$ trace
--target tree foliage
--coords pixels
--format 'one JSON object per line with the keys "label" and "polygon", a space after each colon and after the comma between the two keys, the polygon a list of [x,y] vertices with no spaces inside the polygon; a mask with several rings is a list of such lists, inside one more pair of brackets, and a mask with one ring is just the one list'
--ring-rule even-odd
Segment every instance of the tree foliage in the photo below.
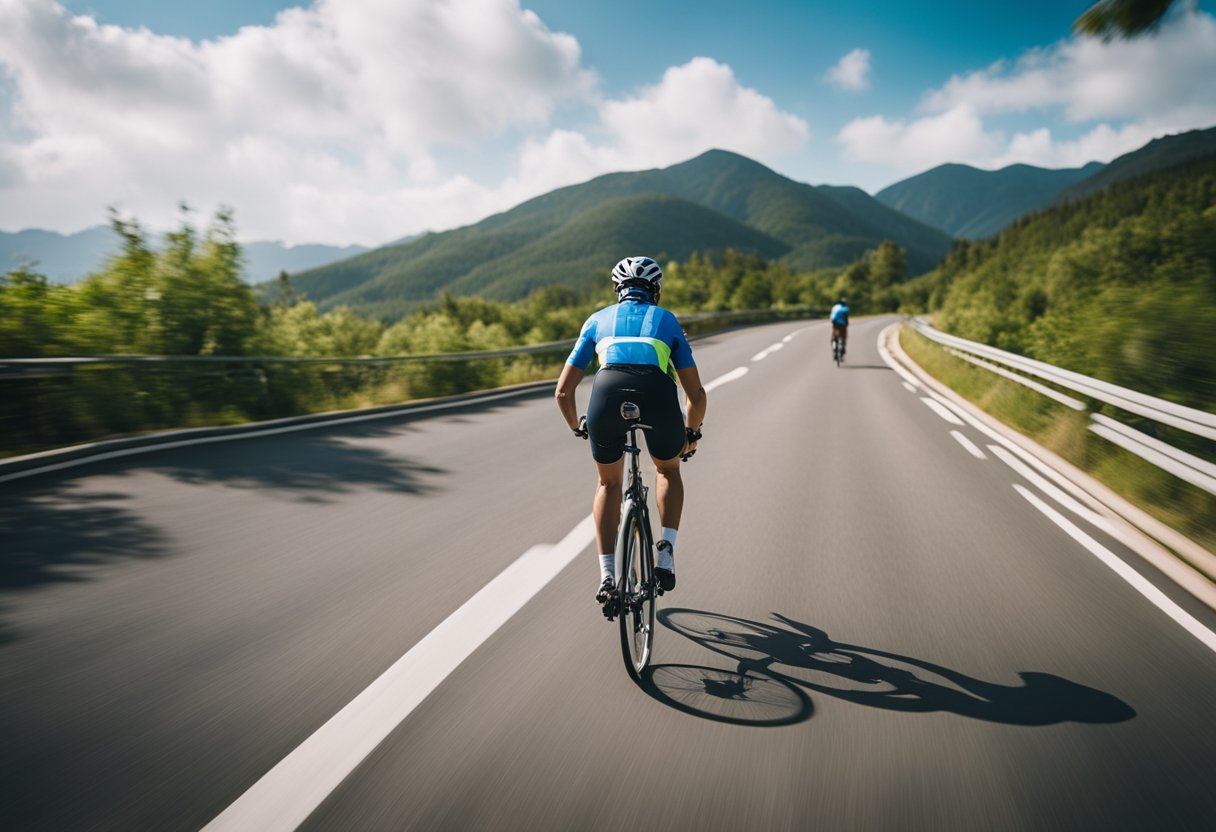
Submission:
{"label": "tree foliage", "polygon": [[958,244],[936,271],[905,287],[905,299],[939,310],[938,324],[951,332],[1146,392],[1211,409],[1216,408],[1216,286],[1216,157],[1209,158],[1115,185],[1081,201],[1067,203],[1023,220],[993,240]]}
{"label": "tree foliage", "polygon": [[1117,36],[1126,39],[1132,38],[1153,30],[1159,25],[1161,19],[1173,4],[1174,0],[1100,0],[1089,7],[1074,23],[1074,30],[1079,33],[1099,36],[1108,41]]}

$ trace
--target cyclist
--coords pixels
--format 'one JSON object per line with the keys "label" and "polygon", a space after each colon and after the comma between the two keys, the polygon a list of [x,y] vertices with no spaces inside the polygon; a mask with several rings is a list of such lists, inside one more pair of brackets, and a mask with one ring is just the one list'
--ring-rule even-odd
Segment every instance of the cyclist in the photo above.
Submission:
{"label": "cyclist", "polygon": [[[593,505],[600,566],[600,583],[595,599],[604,607],[615,592],[614,550],[620,511],[627,424],[620,414],[621,402],[630,401],[640,405],[643,423],[653,427],[646,433],[646,443],[657,470],[656,497],[662,530],[655,575],[662,590],[669,591],[675,587],[674,549],[683,506],[684,492],[680,469],[681,457],[695,452],[708,400],[687,340],[673,313],[658,306],[663,274],[658,263],[648,257],[627,257],[616,264],[611,275],[619,301],[594,313],[586,321],[558,381],[555,396],[560,411],[574,434],[589,440],[599,479]],[[580,426],[574,392],[594,354],[601,364],[594,380],[587,409],[585,430]],[[677,378],[686,395],[686,413],[681,413],[676,386]]]}
{"label": "cyclist", "polygon": [[845,298],[841,297],[838,303],[833,306],[828,317],[832,327],[831,336],[833,338],[841,337],[841,354],[843,358],[847,348],[847,343],[849,319],[849,309]]}

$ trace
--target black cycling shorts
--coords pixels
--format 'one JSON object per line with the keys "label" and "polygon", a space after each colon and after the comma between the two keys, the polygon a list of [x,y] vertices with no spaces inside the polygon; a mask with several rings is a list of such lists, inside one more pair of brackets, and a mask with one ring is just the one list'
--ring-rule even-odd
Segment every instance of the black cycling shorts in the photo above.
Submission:
{"label": "black cycling shorts", "polygon": [[657,367],[644,365],[607,365],[595,374],[587,412],[587,426],[592,453],[595,460],[602,464],[614,463],[623,457],[629,423],[621,415],[621,403],[631,401],[640,407],[641,415],[640,422],[651,427],[644,431],[648,451],[655,459],[666,460],[679,456],[685,444],[685,427],[675,383]]}

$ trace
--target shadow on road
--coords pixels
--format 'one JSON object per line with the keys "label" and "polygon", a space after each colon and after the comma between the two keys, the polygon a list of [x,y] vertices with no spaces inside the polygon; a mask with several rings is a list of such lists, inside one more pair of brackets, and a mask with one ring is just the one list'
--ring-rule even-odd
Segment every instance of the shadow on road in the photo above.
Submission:
{"label": "shadow on road", "polygon": [[879,370],[892,371],[890,367],[884,364],[851,364],[846,361],[846,362],[840,365],[840,369],[849,370]]}
{"label": "shadow on road", "polygon": [[275,437],[219,443],[203,449],[189,448],[150,455],[134,471],[157,471],[179,481],[194,484],[220,484],[230,487],[288,494],[304,502],[327,503],[364,488],[414,495],[426,495],[440,490],[433,480],[446,471],[375,448],[358,445],[358,441],[400,434],[410,428],[399,426],[348,426],[340,432],[304,432]]}
{"label": "shadow on road", "polygon": [[[158,558],[165,554],[164,540],[156,528],[144,522],[123,504],[131,497],[120,493],[87,492],[66,484],[25,489],[0,496],[0,616],[5,613],[4,597],[12,593],[43,585],[87,581],[97,567],[120,560]],[[0,619],[0,644],[14,640],[17,632],[7,623]]]}
{"label": "shadow on road", "polygon": [[878,708],[909,712],[949,712],[984,721],[1027,726],[1045,726],[1064,722],[1113,723],[1133,719],[1136,710],[1112,695],[1048,673],[1021,672],[1022,685],[1010,686],[984,681],[927,661],[867,647],[832,640],[825,631],[774,613],[775,625],[710,612],[673,608],[658,613],[663,625],[704,647],[737,662],[736,675],[759,678],[767,676],[795,687]]}
{"label": "shadow on road", "polygon": [[646,670],[641,681],[642,689],[657,700],[679,711],[718,722],[759,727],[788,725],[809,719],[814,710],[808,696],[797,687],[774,675],[732,671],[692,665],[666,664],[652,666]]}

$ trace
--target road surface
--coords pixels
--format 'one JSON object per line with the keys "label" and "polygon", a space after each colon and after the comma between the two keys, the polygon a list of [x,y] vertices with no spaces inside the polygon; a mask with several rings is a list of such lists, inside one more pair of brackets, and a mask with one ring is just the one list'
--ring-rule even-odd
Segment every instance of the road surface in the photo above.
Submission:
{"label": "road surface", "polygon": [[1212,829],[1216,810],[1216,652],[1081,542],[1085,538],[1125,564],[1210,635],[1216,616],[1013,467],[973,425],[950,423],[881,359],[875,340],[892,318],[855,321],[846,366],[832,366],[825,322],[788,322],[717,335],[694,345],[703,380],[714,381],[701,451],[685,468],[688,501],[677,548],[678,590],[664,597],[653,669],[641,687],[626,676],[615,632],[591,601],[599,577],[587,521],[594,480],[587,445],[571,437],[547,392],[492,405],[156,452],[0,484],[0,733],[5,743],[0,829],[265,829],[258,812],[307,830],[572,829]]}

